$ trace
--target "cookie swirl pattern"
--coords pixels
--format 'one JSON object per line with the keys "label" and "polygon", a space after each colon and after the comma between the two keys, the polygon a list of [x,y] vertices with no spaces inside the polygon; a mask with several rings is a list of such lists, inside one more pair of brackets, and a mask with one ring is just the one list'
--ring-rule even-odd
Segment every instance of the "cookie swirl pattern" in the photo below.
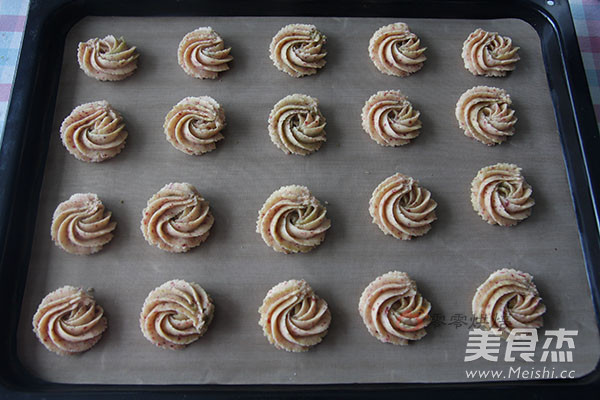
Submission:
{"label": "cookie swirl pattern", "polygon": [[220,73],[229,70],[229,63],[234,59],[230,54],[232,48],[226,48],[223,39],[210,27],[200,27],[184,36],[178,47],[178,62],[182,69],[189,75],[195,78],[202,79],[216,79]]}
{"label": "cookie swirl pattern", "polygon": [[186,252],[202,243],[208,238],[214,219],[210,211],[209,203],[199,194],[195,187],[188,183],[169,183],[149,199],[146,207],[143,212],[143,217],[141,223],[141,230],[147,242],[163,250],[177,253]]}
{"label": "cookie swirl pattern", "polygon": [[407,144],[413,139],[419,136],[422,125],[420,119],[420,112],[414,108],[410,102],[400,91],[394,90],[379,91],[368,99],[362,110],[362,127],[375,142],[383,146],[399,146]]}
{"label": "cookie swirl pattern", "polygon": [[504,268],[494,272],[488,278],[477,290],[472,302],[472,308],[473,314],[483,326],[506,338],[510,335],[512,330],[518,328],[539,328],[543,326],[543,314],[547,311],[531,275],[517,270]]}
{"label": "cookie swirl pattern", "polygon": [[56,245],[71,254],[86,255],[96,253],[112,240],[117,223],[111,220],[112,212],[106,211],[103,204],[96,194],[88,193],[78,193],[72,195],[69,199],[59,204],[54,212],[51,227],[51,237]]}
{"label": "cookie swirl pattern", "polygon": [[417,181],[410,177],[397,172],[380,183],[374,191],[370,200],[369,211],[374,223],[387,235],[391,235],[398,239],[406,240],[425,235],[431,228],[431,223],[437,219],[435,211],[437,204],[432,198],[428,190],[419,186]]}
{"label": "cookie swirl pattern", "polygon": [[287,254],[310,251],[319,245],[325,238],[326,231],[330,228],[331,222],[326,216],[326,209],[310,192],[305,186],[291,185],[282,187],[270,195],[259,212],[257,223],[257,231],[268,246],[272,247],[275,251]]}
{"label": "cookie swirl pattern", "polygon": [[514,70],[520,58],[518,54],[519,47],[513,46],[512,41],[509,37],[499,35],[497,32],[488,32],[480,28],[478,28],[468,36],[463,45],[462,54],[465,68],[474,75],[492,77],[502,77],[507,75],[507,73]]}
{"label": "cookie swirl pattern", "polygon": [[515,131],[514,126],[517,121],[514,110],[511,107],[512,101],[509,95],[505,90],[497,88],[484,86],[478,86],[470,89],[463,93],[459,99],[456,106],[455,115],[459,123],[460,128],[464,130],[465,135],[490,146],[502,143],[509,137],[514,135]]}
{"label": "cookie swirl pattern", "polygon": [[158,347],[175,350],[182,349],[200,338],[207,330],[212,320],[214,312],[214,305],[211,298],[203,288],[196,283],[178,279],[166,282],[150,292],[145,301],[140,314],[140,327],[145,338]]}
{"label": "cookie swirl pattern", "polygon": [[473,180],[471,186],[471,200],[474,210],[480,215],[483,220],[492,225],[509,226],[515,225],[530,216],[535,202],[532,196],[533,191],[531,187],[525,180],[521,173],[521,168],[513,164],[499,163],[481,169]]}
{"label": "cookie swirl pattern", "polygon": [[75,108],[62,122],[60,130],[62,143],[69,152],[77,159],[87,162],[102,162],[119,154],[124,147],[128,134],[122,116],[107,101],[98,101],[83,104]]}
{"label": "cookie swirl pattern", "polygon": [[326,121],[319,109],[317,99],[306,95],[298,94],[293,94],[286,97],[276,103],[269,116],[269,124],[268,128],[271,140],[278,148],[288,154],[308,155],[318,150],[326,140],[326,134],[325,129]]}
{"label": "cookie swirl pattern", "polygon": [[425,329],[431,322],[430,312],[431,305],[417,290],[416,284],[405,272],[392,271],[378,277],[367,286],[363,292],[359,301],[359,312],[370,334],[382,342],[398,345],[406,345],[411,341],[419,340],[427,334]]}
{"label": "cookie swirl pattern", "polygon": [[421,46],[419,37],[410,31],[408,25],[399,22],[381,27],[373,34],[370,40],[368,48],[370,57],[377,69],[384,74],[401,77],[405,77],[418,71],[423,67],[426,57],[424,54],[426,48]]}
{"label": "cookie swirl pattern", "polygon": [[270,57],[276,67],[280,70],[295,78],[316,74],[326,63],[325,58],[327,54],[325,49],[326,37],[314,25],[306,24],[291,24],[284,27],[274,36],[270,45]]}
{"label": "cookie swirl pattern", "polygon": [[123,38],[117,38],[111,34],[102,39],[95,38],[79,43],[77,56],[79,65],[86,75],[101,81],[120,81],[132,75],[137,68],[137,64],[139,56],[135,46],[129,47]]}
{"label": "cookie swirl pattern", "polygon": [[263,333],[276,348],[292,352],[304,352],[321,342],[323,338],[327,333],[331,319],[331,315],[326,301],[316,295],[310,286],[303,280],[289,280],[274,286],[267,294],[259,310],[260,317],[259,324],[263,329]]}
{"label": "cookie swirl pattern", "polygon": [[97,343],[102,337],[103,332],[107,329],[107,319],[104,315],[104,309],[98,305],[91,294],[75,287],[66,285],[48,294],[41,302],[33,318],[33,330],[40,342],[49,350],[60,355],[71,355],[87,351]]}
{"label": "cookie swirl pattern", "polygon": [[167,140],[177,149],[187,154],[194,155],[201,155],[216,149],[216,143],[224,138],[221,132],[226,124],[224,110],[217,101],[208,96],[202,96],[200,97],[186,97],[176,104],[169,112],[166,116],[163,127]]}

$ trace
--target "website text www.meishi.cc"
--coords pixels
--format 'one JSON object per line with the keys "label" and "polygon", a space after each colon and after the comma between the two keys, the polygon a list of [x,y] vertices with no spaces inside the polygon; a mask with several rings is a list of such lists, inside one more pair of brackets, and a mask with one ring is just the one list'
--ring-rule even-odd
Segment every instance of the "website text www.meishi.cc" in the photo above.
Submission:
{"label": "website text www.meishi.cc", "polygon": [[511,366],[506,369],[481,369],[465,370],[467,380],[468,379],[505,380],[532,379],[571,379],[575,378],[575,370],[567,369],[548,368],[545,366],[542,368],[529,368],[520,366],[516,367]]}
{"label": "website text www.meishi.cc", "polygon": [[[554,330],[546,330],[543,334],[544,340],[540,349],[537,345],[541,340],[536,328],[516,328],[511,330],[506,341],[502,341],[502,332],[493,329],[488,331],[477,329],[470,330],[465,353],[464,362],[467,363],[479,360],[490,362],[497,362],[501,360],[509,363],[522,362],[539,364],[527,366],[510,366],[502,368],[465,368],[466,379],[497,380],[543,379],[574,379],[576,375],[572,367],[574,362],[573,352],[578,331],[561,328]],[[544,366],[540,366],[539,363],[548,363]]]}

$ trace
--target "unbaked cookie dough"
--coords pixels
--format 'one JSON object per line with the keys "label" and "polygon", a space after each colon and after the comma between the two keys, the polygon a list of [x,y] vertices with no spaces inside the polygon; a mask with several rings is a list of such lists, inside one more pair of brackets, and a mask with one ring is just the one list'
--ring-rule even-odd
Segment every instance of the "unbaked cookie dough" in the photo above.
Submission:
{"label": "unbaked cookie dough", "polygon": [[331,319],[331,315],[326,302],[316,294],[305,280],[289,280],[278,284],[269,290],[258,311],[260,315],[259,325],[263,328],[263,331],[269,342],[277,348],[291,352],[304,352],[321,342],[323,338],[327,333]]}
{"label": "unbaked cookie dough", "polygon": [[424,53],[427,47],[421,47],[419,37],[410,31],[408,25],[404,23],[398,22],[381,27],[374,33],[370,40],[368,49],[370,57],[377,69],[384,74],[401,77],[405,77],[418,71],[422,68],[426,59]]}
{"label": "unbaked cookie dough", "polygon": [[178,253],[186,252],[202,243],[208,238],[214,219],[210,211],[209,203],[199,194],[195,187],[188,183],[169,183],[149,199],[144,210],[140,228],[147,242],[165,251]]}
{"label": "unbaked cookie dough", "polygon": [[69,152],[77,159],[87,162],[102,162],[119,154],[124,147],[128,134],[122,116],[106,101],[98,101],[83,104],[75,108],[63,121],[60,130],[62,143]]}
{"label": "unbaked cookie dough", "polygon": [[140,316],[140,328],[145,338],[158,347],[175,350],[182,349],[197,340],[205,334],[212,320],[214,312],[214,305],[211,298],[203,288],[196,283],[178,279],[166,282],[150,292],[144,302]]}
{"label": "unbaked cookie dough", "polygon": [[101,81],[120,81],[132,75],[137,68],[137,64],[139,55],[136,51],[136,46],[130,47],[121,36],[118,40],[114,35],[109,35],[102,39],[96,38],[89,39],[88,41],[79,43],[77,56],[79,65],[86,75]]}
{"label": "unbaked cookie dough", "polygon": [[78,193],[72,195],[69,199],[59,204],[54,212],[51,227],[51,237],[56,245],[71,254],[84,255],[92,254],[101,250],[103,246],[112,240],[117,223],[111,220],[112,212],[106,211],[103,204],[96,194],[88,193]]}
{"label": "unbaked cookie dough", "polygon": [[369,211],[374,223],[387,235],[391,235],[398,239],[407,240],[424,235],[431,229],[431,223],[437,219],[435,211],[437,204],[432,198],[428,190],[419,186],[417,180],[397,172],[380,183],[374,191],[369,203]]}
{"label": "unbaked cookie dough", "polygon": [[470,89],[463,93],[459,99],[456,106],[455,115],[466,136],[477,140],[489,146],[500,144],[515,133],[514,125],[518,122],[514,111],[511,107],[512,103],[510,96],[505,90],[493,87],[482,86],[478,86]]}
{"label": "unbaked cookie dough", "polygon": [[472,301],[472,310],[474,316],[482,326],[507,339],[514,328],[539,328],[543,326],[543,315],[546,311],[546,306],[544,305],[531,275],[517,270],[504,268],[494,272],[488,278],[477,290]]}
{"label": "unbaked cookie dough", "polygon": [[370,283],[364,290],[359,301],[359,312],[370,334],[383,343],[391,343],[397,345],[406,345],[411,341],[421,340],[426,334],[425,328],[431,323],[430,311],[432,305],[418,292],[416,283],[404,272],[393,271],[380,276]]}
{"label": "unbaked cookie dough", "polygon": [[314,25],[306,24],[291,24],[283,27],[273,38],[270,45],[270,57],[274,64],[277,68],[293,77],[301,77],[316,74],[326,63],[325,58],[327,54],[324,47],[326,40],[326,36],[321,33]]}
{"label": "unbaked cookie dough", "polygon": [[326,140],[326,134],[325,129],[326,121],[319,109],[317,99],[303,94],[293,94],[285,97],[276,103],[269,116],[268,123],[268,128],[271,140],[277,147],[287,154],[307,155],[317,151]]}
{"label": "unbaked cookie dough", "polygon": [[224,110],[218,102],[209,96],[203,96],[199,97],[186,97],[176,104],[169,112],[166,116],[163,127],[167,140],[177,149],[187,154],[194,155],[200,155],[211,151],[216,148],[216,142],[224,138],[221,132],[226,124]]}
{"label": "unbaked cookie dough", "polygon": [[521,173],[521,168],[513,164],[499,163],[481,169],[473,180],[471,186],[471,201],[473,208],[481,217],[486,222],[493,225],[510,226],[515,225],[529,216],[535,203],[532,194],[532,188],[525,180]]}
{"label": "unbaked cookie dough", "polygon": [[288,254],[290,253],[307,252],[315,248],[324,240],[326,232],[331,226],[330,220],[326,218],[326,209],[310,192],[305,186],[291,185],[282,187],[271,194],[260,210],[257,222],[257,232],[260,233],[265,243],[276,251]]}
{"label": "unbaked cookie dough", "polygon": [[33,330],[40,342],[49,350],[59,355],[71,355],[87,351],[101,339],[103,333],[107,328],[107,321],[102,307],[98,305],[89,291],[83,291],[82,289],[67,285],[48,294],[41,302],[33,318]]}
{"label": "unbaked cookie dough", "polygon": [[178,63],[187,74],[195,78],[202,79],[213,79],[217,78],[219,73],[229,70],[228,63],[234,59],[230,54],[231,48],[225,48],[223,39],[210,27],[200,27],[184,36],[178,47]]}
{"label": "unbaked cookie dough", "polygon": [[512,41],[509,37],[501,36],[495,32],[488,32],[480,28],[478,28],[468,36],[463,45],[462,54],[465,68],[474,75],[493,77],[501,77],[506,76],[507,72],[514,70],[517,62],[520,58],[518,54],[519,47],[513,46]]}
{"label": "unbaked cookie dough", "polygon": [[370,136],[375,142],[383,146],[399,146],[407,144],[419,135],[422,125],[420,119],[420,112],[414,108],[408,99],[399,90],[389,90],[385,91],[380,91],[370,97],[366,102],[362,110],[362,127]]}

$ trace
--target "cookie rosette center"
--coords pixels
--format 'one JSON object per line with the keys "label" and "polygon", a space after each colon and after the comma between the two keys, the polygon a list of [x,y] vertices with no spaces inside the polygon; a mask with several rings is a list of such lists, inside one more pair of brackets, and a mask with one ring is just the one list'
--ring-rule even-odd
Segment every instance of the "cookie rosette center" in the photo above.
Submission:
{"label": "cookie rosette center", "polygon": [[407,273],[392,271],[379,277],[368,285],[361,296],[359,303],[359,311],[367,328],[372,335],[384,343],[392,343],[398,345],[407,345],[409,340],[418,340],[426,335],[425,328],[432,322],[429,314],[431,307],[430,303],[417,291],[416,283],[408,277]]}
{"label": "cookie rosette center", "polygon": [[234,59],[230,54],[231,48],[226,48],[223,39],[210,27],[201,27],[185,35],[179,45],[178,52],[178,60],[179,64],[187,74],[193,77],[201,79],[216,79],[220,71],[221,72],[229,70],[228,63]]}
{"label": "cookie rosette center", "polygon": [[90,294],[72,286],[65,286],[49,294],[43,299],[36,312],[33,319],[33,326],[35,334],[47,349],[61,355],[68,355],[83,352],[89,349],[99,341],[107,327],[107,321],[102,307],[98,305]]}
{"label": "cookie rosette center", "polygon": [[543,324],[543,315],[546,311],[546,306],[544,305],[531,275],[520,271],[505,268],[494,272],[477,290],[472,303],[473,314],[484,326],[507,338],[512,330],[516,328],[540,328]]}
{"label": "cookie rosette center", "polygon": [[201,197],[195,188],[187,183],[169,183],[149,199],[147,206],[144,210],[141,228],[145,238],[149,243],[169,252],[185,252],[205,241],[214,222],[214,218],[210,212],[209,203]]}
{"label": "cookie rosette center", "polygon": [[159,347],[173,349],[180,349],[199,339],[206,331],[213,318],[214,306],[210,297],[199,284],[179,280],[173,280],[167,282],[150,292],[144,303],[140,317],[140,327],[145,337]]}
{"label": "cookie rosette center", "polygon": [[100,162],[115,156],[123,149],[128,133],[125,128],[122,116],[105,101],[97,101],[78,106],[64,120],[60,129],[62,142],[69,152],[81,161],[92,162]]}
{"label": "cookie rosette center", "polygon": [[111,220],[112,212],[106,211],[101,201],[96,194],[89,193],[85,194],[78,193],[71,196],[68,200],[61,203],[54,212],[51,228],[51,236],[55,244],[71,254],[88,255],[100,251],[104,245],[111,241],[117,224]]}
{"label": "cookie rosette center", "polygon": [[395,23],[381,27],[376,31],[370,40],[369,45],[369,50],[370,58],[378,69],[384,74],[403,77],[419,71],[423,66],[426,59],[424,53],[426,48],[420,46],[420,40],[417,35],[411,32],[406,24],[402,23]]}
{"label": "cookie rosette center", "polygon": [[306,155],[318,150],[326,139],[326,134],[324,128],[326,124],[325,119],[318,108],[318,103],[316,99],[306,95],[298,94],[293,94],[282,99],[275,105],[269,116],[269,131],[271,139],[276,146],[288,154],[292,153],[302,155]]}
{"label": "cookie rosette center", "polygon": [[535,202],[532,196],[533,190],[521,174],[521,168],[513,164],[500,163],[495,165],[482,168],[472,182],[471,189],[471,200],[473,207],[486,222],[503,226],[512,226],[525,219],[530,215]]}
{"label": "cookie rosette center", "polygon": [[173,107],[166,116],[163,127],[168,141],[176,148],[181,151],[191,155],[200,155],[213,150],[216,148],[216,142],[224,138],[221,132],[226,125],[224,110],[217,101],[208,96],[203,96],[199,97],[187,97],[183,99]]}
{"label": "cookie rosette center", "polygon": [[362,124],[363,128],[371,137],[374,141],[383,146],[397,146],[404,145],[408,143],[419,135],[422,125],[420,119],[420,112],[413,107],[406,97],[400,91],[390,90],[378,92],[369,98],[365,104],[362,111]]}
{"label": "cookie rosette center", "polygon": [[95,38],[79,44],[78,49],[78,61],[82,70],[89,76],[102,81],[118,81],[126,78],[132,75],[137,67],[137,60],[139,55],[136,51],[136,47],[129,47],[123,38],[116,38],[112,34],[102,39]]}
{"label": "cookie rosette center", "polygon": [[318,245],[324,240],[326,232],[330,227],[330,220],[326,218],[326,210],[315,197],[311,195],[308,189],[302,186],[292,185],[283,187],[273,193],[267,200],[259,212],[259,217],[257,223],[257,230],[261,235],[264,241],[276,251],[286,253],[308,252]]}
{"label": "cookie rosette center", "polygon": [[431,228],[431,223],[437,219],[435,212],[437,204],[431,197],[431,192],[419,186],[417,181],[410,177],[397,173],[383,181],[375,190],[371,198],[369,210],[375,224],[387,235],[391,235],[398,239],[409,240],[414,237],[426,234]]}
{"label": "cookie rosette center", "polygon": [[295,352],[302,352],[319,343],[327,333],[332,318],[326,302],[315,294],[310,286],[303,280],[290,280],[277,285],[270,290],[259,309],[261,316],[259,323],[268,339],[277,348]]}
{"label": "cookie rosette center", "polygon": [[300,77],[315,74],[318,70],[324,66],[326,62],[325,57],[327,53],[324,48],[326,41],[326,36],[319,32],[314,25],[300,24],[293,24],[283,27],[274,37],[270,45],[270,58],[278,69],[289,74],[293,77]]}
{"label": "cookie rosette center", "polygon": [[517,53],[520,48],[512,46],[512,40],[508,37],[502,36],[495,32],[488,32],[479,28],[471,33],[463,45],[462,55],[464,62],[465,68],[475,75],[481,75],[491,77],[501,77],[514,70],[517,62],[520,58]]}
{"label": "cookie rosette center", "polygon": [[455,114],[461,128],[465,131],[465,135],[475,139],[489,146],[498,144],[503,142],[515,132],[514,126],[517,121],[514,110],[511,108],[512,100],[506,91],[502,89],[484,86],[478,86],[468,90],[460,97],[456,107]]}

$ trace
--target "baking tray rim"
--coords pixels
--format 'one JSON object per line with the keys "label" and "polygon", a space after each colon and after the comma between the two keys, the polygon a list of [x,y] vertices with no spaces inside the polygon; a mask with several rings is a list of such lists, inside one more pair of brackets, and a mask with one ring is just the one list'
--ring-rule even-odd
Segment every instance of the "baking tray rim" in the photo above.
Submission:
{"label": "baking tray rim", "polygon": [[[255,4],[237,0],[214,2],[186,0],[166,3],[160,0],[145,1],[143,8],[137,1],[51,0],[31,0],[29,13],[0,155],[0,217],[0,299],[16,307],[0,308],[0,318],[8,322],[8,329],[0,331],[0,354],[6,363],[0,367],[0,383],[6,390],[22,393],[69,394],[100,393],[130,393],[153,397],[153,392],[197,392],[219,397],[235,390],[237,395],[251,395],[266,389],[272,394],[286,395],[301,391],[308,394],[344,394],[373,392],[390,394],[397,390],[470,390],[499,388],[540,393],[540,389],[551,391],[561,388],[590,388],[600,383],[600,363],[586,376],[573,380],[511,381],[421,384],[405,383],[374,384],[278,385],[112,385],[51,383],[33,376],[21,365],[16,349],[17,324],[26,280],[36,215],[19,213],[19,210],[37,210],[50,134],[40,136],[37,132],[50,132],[51,128],[66,35],[73,25],[86,16],[176,16],[180,15],[247,16],[340,16],[339,7],[334,1],[287,1],[267,0]],[[419,0],[348,0],[341,15],[348,17],[380,17],[394,15],[402,17],[480,19],[513,18],[524,20],[538,32],[565,161],[597,323],[600,327],[599,266],[600,242],[597,188],[600,181],[600,162],[589,157],[598,146],[599,136],[568,3],[562,0],[550,5],[544,0],[513,0],[498,2],[491,0]],[[40,118],[28,118],[31,110],[41,110]],[[15,225],[14,215],[21,215],[20,223]]]}

